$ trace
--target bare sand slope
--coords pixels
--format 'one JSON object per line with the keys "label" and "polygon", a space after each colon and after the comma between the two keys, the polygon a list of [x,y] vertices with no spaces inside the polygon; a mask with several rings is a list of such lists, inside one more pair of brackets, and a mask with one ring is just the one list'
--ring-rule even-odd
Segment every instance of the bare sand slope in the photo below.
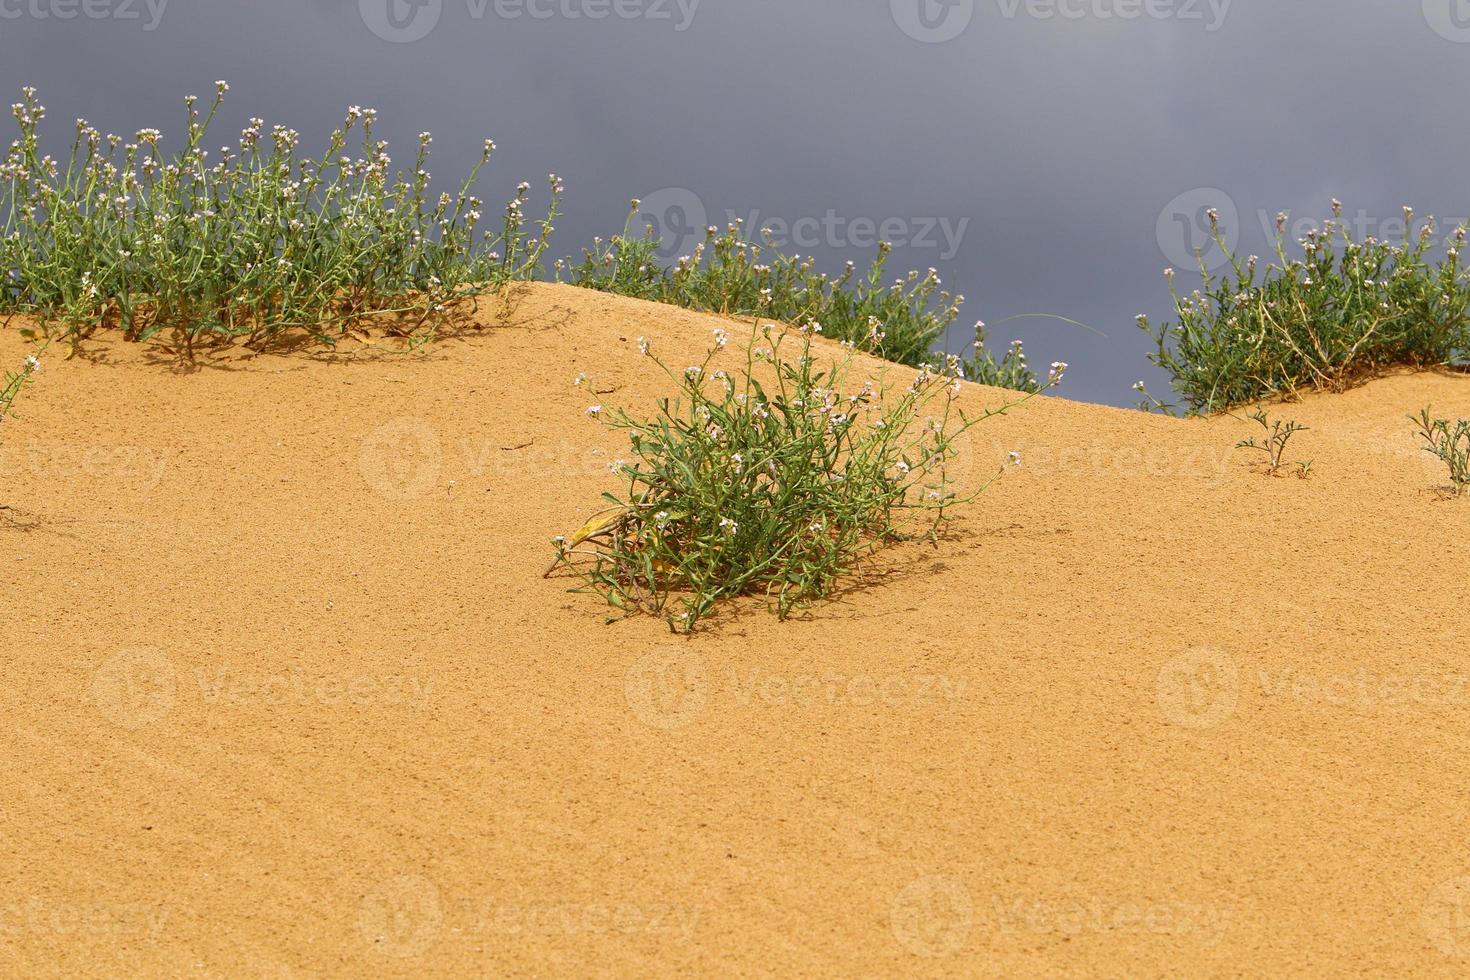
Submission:
{"label": "bare sand slope", "polygon": [[[1470,377],[1407,375],[1273,411],[1311,425],[1291,454],[1316,460],[1312,480],[1263,478],[1231,447],[1252,428],[1238,419],[1180,421],[1044,398],[982,427],[971,448],[984,472],[1018,448],[1027,465],[963,511],[955,540],[894,555],[898,573],[785,625],[757,608],[686,644],[649,619],[605,625],[599,604],[542,578],[550,535],[577,527],[608,488],[613,438],[582,416],[590,397],[569,382],[589,370],[606,404],[646,405],[669,384],[634,348],[643,333],[677,364],[702,350],[717,319],[562,287],[536,285],[486,309],[484,332],[416,355],[337,362],[301,355],[236,360],[186,376],[147,362],[138,348],[97,344],[98,363],[52,358],[2,433],[3,488],[0,725],[0,971],[10,975],[794,975],[1463,975],[1470,967],[1470,625],[1470,500],[1441,500],[1433,461],[1416,453],[1406,415],[1424,406],[1470,416]],[[23,351],[12,329],[0,336],[7,364]],[[963,396],[976,409],[998,395],[976,387]]]}

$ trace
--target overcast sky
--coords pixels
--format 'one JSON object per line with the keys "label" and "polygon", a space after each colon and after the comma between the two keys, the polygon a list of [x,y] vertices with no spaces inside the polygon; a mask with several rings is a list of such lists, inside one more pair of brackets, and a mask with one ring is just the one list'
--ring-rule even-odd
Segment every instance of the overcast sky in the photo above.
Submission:
{"label": "overcast sky", "polygon": [[[22,84],[37,85],[59,140],[77,115],[120,133],[151,125],[178,134],[184,94],[207,96],[216,77],[234,86],[215,146],[231,140],[251,114],[298,129],[312,146],[355,104],[376,107],[404,165],[421,130],[435,133],[435,172],[446,177],[471,165],[485,136],[500,146],[481,186],[487,201],[503,201],[524,178],[544,197],[547,172],[563,175],[568,192],[554,252],[573,255],[591,236],[621,229],[629,197],[644,197],[672,229],[754,215],[828,268],[870,258],[876,232],[905,240],[894,254],[897,268],[935,268],[967,299],[960,334],[980,317],[993,324],[993,347],[1020,336],[1038,365],[1062,358],[1074,365],[1063,393],[1079,399],[1131,405],[1135,379],[1167,387],[1145,359],[1149,344],[1132,317],[1168,313],[1163,267],[1187,268],[1202,209],[1215,204],[1236,226],[1243,248],[1265,253],[1274,214],[1324,215],[1334,194],[1367,232],[1391,235],[1404,203],[1449,219],[1470,217],[1470,132],[1463,109],[1470,86],[1470,1],[1446,0],[249,0],[0,0],[0,77],[14,101]],[[1088,323],[1104,336],[1049,320],[1002,320],[1026,313],[1053,313]]]}

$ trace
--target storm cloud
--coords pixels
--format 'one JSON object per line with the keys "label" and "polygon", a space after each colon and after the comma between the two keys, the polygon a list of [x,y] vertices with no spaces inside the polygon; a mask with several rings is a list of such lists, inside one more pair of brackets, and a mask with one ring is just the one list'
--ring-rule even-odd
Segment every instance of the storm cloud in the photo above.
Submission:
{"label": "storm cloud", "polygon": [[[0,0],[0,79],[10,92],[37,85],[59,142],[77,115],[106,130],[181,129],[185,93],[207,96],[218,77],[233,84],[217,142],[224,143],[252,114],[299,129],[309,146],[337,123],[348,105],[374,106],[405,164],[420,130],[434,132],[436,173],[458,173],[473,163],[486,136],[500,145],[481,188],[490,203],[510,197],[517,182],[560,173],[569,189],[553,252],[571,255],[593,236],[621,229],[630,197],[643,197],[678,251],[708,222],[756,221],[827,269],[870,258],[880,237],[895,240],[894,271],[932,266],[968,300],[953,345],[964,343],[976,318],[989,320],[995,347],[1019,336],[1038,365],[1060,358],[1074,365],[1063,392],[1070,397],[1128,405],[1134,380],[1167,387],[1145,358],[1150,343],[1133,324],[1134,314],[1167,315],[1164,266],[1178,267],[1185,286],[1208,208],[1217,207],[1241,248],[1267,255],[1276,213],[1321,218],[1335,195],[1359,232],[1389,236],[1401,229],[1403,204],[1440,216],[1445,231],[1470,214],[1463,172],[1470,138],[1459,108],[1470,83],[1470,2],[1450,0],[714,0]],[[1094,328],[1079,327],[1022,314],[1058,314]]]}

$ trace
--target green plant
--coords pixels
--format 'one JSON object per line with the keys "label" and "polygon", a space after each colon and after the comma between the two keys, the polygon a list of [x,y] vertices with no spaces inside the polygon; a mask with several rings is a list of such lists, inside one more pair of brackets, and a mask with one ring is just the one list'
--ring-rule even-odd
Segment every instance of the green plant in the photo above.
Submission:
{"label": "green plant", "polygon": [[732,373],[714,366],[729,337],[720,329],[703,362],[676,373],[656,357],[640,337],[640,348],[678,384],[679,396],[661,400],[651,419],[593,405],[587,412],[630,439],[629,459],[611,465],[624,482],[623,493],[603,495],[609,507],[569,539],[555,539],[556,563],[572,565],[590,590],[625,614],[646,613],[663,617],[675,632],[693,631],[721,600],[748,594],[765,594],[782,617],[825,596],[870,553],[892,541],[938,537],[947,525],[951,506],[986,489],[961,496],[946,469],[959,452],[958,440],[973,426],[1035,396],[1030,393],[973,418],[960,411],[957,358],[945,375],[923,368],[908,385],[896,389],[883,376],[850,392],[845,389],[855,353],[850,346],[829,364],[813,348],[814,324],[792,332],[767,323],[754,329],[742,365]]}
{"label": "green plant", "polygon": [[[640,237],[631,228],[641,202],[635,201],[623,234],[595,240],[580,262],[558,261],[556,271],[574,285],[735,317],[757,316],[791,324],[820,323],[827,337],[858,344],[882,358],[913,366],[936,365],[933,348],[956,320],[964,298],[940,290],[940,279],[933,269],[888,281],[886,268],[892,247],[885,242],[865,274],[859,275],[853,262],[836,278],[815,271],[813,259],[784,254],[773,245],[748,241],[739,222],[706,229],[706,240],[670,268],[662,267],[657,254],[661,243],[651,227]],[[1040,386],[1017,348],[997,360],[984,349],[984,324],[978,324],[974,354],[961,362],[968,381],[1021,390],[1036,390]]]}
{"label": "green plant", "polygon": [[43,342],[35,352],[25,358],[21,370],[17,372],[9,372],[5,374],[3,386],[0,386],[0,421],[4,421],[9,414],[14,401],[24,387],[33,380],[33,375],[41,369],[40,355],[48,346]]}
{"label": "green plant", "polygon": [[[1303,258],[1287,259],[1285,240],[1286,214],[1277,215],[1275,249],[1278,263],[1261,270],[1256,255],[1243,259],[1231,250],[1211,210],[1211,238],[1229,260],[1225,274],[1214,276],[1199,253],[1203,287],[1183,297],[1174,290],[1174,270],[1166,270],[1176,318],[1155,331],[1145,315],[1137,319],[1158,345],[1150,359],[1171,372],[1175,389],[1195,412],[1215,412],[1302,388],[1340,390],[1394,366],[1424,367],[1446,363],[1470,347],[1470,280],[1459,259],[1467,231],[1460,227],[1443,263],[1434,264],[1426,257],[1433,237],[1433,218],[1396,244],[1371,237],[1354,241],[1335,200],[1332,218],[1302,238]],[[1413,211],[1405,208],[1406,229],[1412,224]]]}
{"label": "green plant", "polygon": [[1458,496],[1470,490],[1470,420],[1450,420],[1432,418],[1429,408],[1425,408],[1417,419],[1410,418],[1419,425],[1419,434],[1426,443],[1424,450],[1442,460],[1447,466],[1454,491]]}
{"label": "green plant", "polygon": [[[1275,476],[1282,467],[1284,454],[1289,441],[1297,432],[1309,431],[1308,427],[1300,425],[1294,421],[1271,420],[1264,409],[1258,408],[1247,417],[1259,424],[1265,432],[1264,442],[1260,442],[1253,436],[1237,444],[1237,448],[1251,449],[1263,453],[1266,458],[1266,475]],[[1297,461],[1298,475],[1304,479],[1309,475],[1313,461]]]}
{"label": "green plant", "polygon": [[[328,345],[375,322],[392,333],[420,339],[433,335],[475,292],[534,274],[551,232],[562,184],[553,174],[548,215],[534,232],[523,213],[530,186],[522,183],[498,231],[480,230],[482,202],[470,193],[494,146],[487,140],[482,157],[455,194],[430,195],[427,165],[431,137],[423,133],[411,174],[393,173],[387,144],[374,138],[375,110],[352,107],[318,159],[298,154],[299,134],[280,125],[269,130],[256,118],[212,163],[204,141],[229,87],[220,81],[207,112],[188,97],[186,138],[177,154],[166,156],[159,130],[141,129],[130,143],[78,120],[70,156],[64,164],[41,152],[39,128],[46,112],[30,87],[13,110],[21,132],[0,166],[0,310],[34,314],[75,342],[103,327],[119,326],[130,341],[162,336],[187,358],[201,345],[240,341],[256,347],[298,331]],[[361,147],[350,157],[346,147],[356,132]]]}

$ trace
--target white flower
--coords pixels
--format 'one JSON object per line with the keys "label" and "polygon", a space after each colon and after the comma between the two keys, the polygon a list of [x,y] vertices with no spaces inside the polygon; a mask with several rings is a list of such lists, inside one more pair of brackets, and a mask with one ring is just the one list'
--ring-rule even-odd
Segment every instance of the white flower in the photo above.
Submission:
{"label": "white flower", "polygon": [[600,405],[595,405],[587,408],[585,413],[589,416],[594,417],[600,416],[604,408]]}
{"label": "white flower", "polygon": [[1019,468],[1022,464],[1022,457],[1019,451],[1011,451],[1008,455],[1009,461],[1011,464]]}
{"label": "white flower", "polygon": [[721,349],[725,348],[728,342],[728,334],[724,329],[716,328],[712,332],[716,346]]}
{"label": "white flower", "polygon": [[906,462],[900,461],[895,465],[901,475],[908,475],[911,471],[911,466]]}
{"label": "white flower", "polygon": [[1052,363],[1049,378],[1049,384],[1056,385],[1061,382],[1069,366],[1066,362],[1057,361]]}
{"label": "white flower", "polygon": [[573,387],[580,387],[588,380],[588,376],[585,371],[577,375],[573,382]]}
{"label": "white flower", "polygon": [[738,523],[727,518],[721,518],[719,526],[729,534],[734,535],[738,529]]}
{"label": "white flower", "polygon": [[39,371],[41,367],[39,358],[34,355],[26,356],[24,363],[26,372],[31,373]]}
{"label": "white flower", "polygon": [[702,373],[702,368],[698,366],[691,366],[686,369],[685,373],[688,378],[693,379],[699,378]]}
{"label": "white flower", "polygon": [[647,356],[649,353],[650,345],[646,338],[640,336],[637,340],[637,344],[640,354]]}
{"label": "white flower", "polygon": [[610,472],[615,475],[619,474],[626,467],[626,463],[623,459],[618,459],[607,465]]}

